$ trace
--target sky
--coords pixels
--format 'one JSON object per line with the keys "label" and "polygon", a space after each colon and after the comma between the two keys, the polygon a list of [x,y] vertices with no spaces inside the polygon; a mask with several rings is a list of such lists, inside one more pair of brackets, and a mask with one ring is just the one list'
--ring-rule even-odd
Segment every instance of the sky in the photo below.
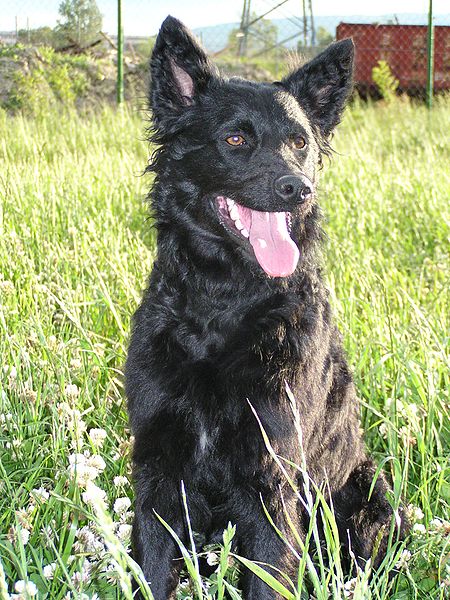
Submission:
{"label": "sky", "polygon": [[[175,16],[192,28],[239,21],[242,9],[243,0],[122,0],[124,29],[126,35],[155,35],[162,21],[169,13]],[[428,9],[428,0],[379,0],[375,2],[366,0],[313,0],[313,10],[315,15],[339,16],[414,13],[426,13]],[[15,19],[17,15],[19,28],[26,28],[28,22],[31,28],[47,25],[54,26],[57,20],[60,0],[0,0],[0,31],[11,31],[15,29]],[[109,33],[116,33],[116,0],[96,0],[103,17],[103,29]],[[299,16],[302,4],[301,0],[288,0],[283,6],[271,14],[271,18],[281,18]],[[260,15],[278,4],[281,0],[252,0],[252,10]],[[450,0],[434,0],[433,9],[435,14],[449,13]],[[450,13],[448,22],[450,26]]]}

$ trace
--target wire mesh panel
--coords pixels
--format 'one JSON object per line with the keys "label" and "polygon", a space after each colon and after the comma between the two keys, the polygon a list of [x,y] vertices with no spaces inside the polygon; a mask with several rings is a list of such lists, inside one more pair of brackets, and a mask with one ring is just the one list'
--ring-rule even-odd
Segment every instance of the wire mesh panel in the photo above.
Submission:
{"label": "wire mesh panel", "polygon": [[[337,39],[352,37],[356,47],[355,78],[361,91],[373,91],[376,86],[373,76],[373,69],[381,61],[387,64],[398,82],[398,89],[412,94],[423,94],[427,83],[428,27],[424,25],[380,24],[362,24],[340,23],[337,28],[336,35]],[[450,86],[450,26],[434,26],[434,91],[448,90]]]}

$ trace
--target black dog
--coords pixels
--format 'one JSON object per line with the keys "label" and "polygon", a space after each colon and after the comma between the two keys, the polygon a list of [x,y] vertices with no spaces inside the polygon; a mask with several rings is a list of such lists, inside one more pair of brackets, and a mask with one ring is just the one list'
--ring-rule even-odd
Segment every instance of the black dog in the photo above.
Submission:
{"label": "black dog", "polygon": [[[385,497],[388,487],[381,475],[368,499],[375,468],[365,453],[359,427],[358,401],[331,312],[315,251],[321,236],[315,193],[318,167],[352,88],[353,42],[339,41],[279,83],[263,84],[219,77],[202,49],[179,21],[168,17],[160,30],[151,61],[151,106],[155,131],[153,139],[159,146],[150,169],[156,173],[153,201],[157,230],[157,257],[143,301],[136,314],[126,369],[126,383],[131,424],[135,437],[134,462],[136,501],[133,540],[135,554],[157,600],[173,597],[182,563],[177,546],[155,515],[163,517],[186,543],[185,517],[180,498],[180,481],[185,483],[193,529],[210,541],[231,521],[237,525],[236,541],[240,554],[295,576],[292,554],[265,516],[261,497],[278,527],[291,539],[283,514],[283,500],[300,532],[307,527],[306,515],[266,450],[254,408],[277,454],[299,463],[298,437],[285,385],[289,384],[298,404],[306,463],[311,478],[320,486],[326,479],[339,528],[344,554],[350,548],[362,563],[371,557],[377,535],[384,530],[379,557],[385,547],[393,510]],[[256,577],[244,571],[242,583],[244,597],[253,600],[273,599],[277,595]]]}

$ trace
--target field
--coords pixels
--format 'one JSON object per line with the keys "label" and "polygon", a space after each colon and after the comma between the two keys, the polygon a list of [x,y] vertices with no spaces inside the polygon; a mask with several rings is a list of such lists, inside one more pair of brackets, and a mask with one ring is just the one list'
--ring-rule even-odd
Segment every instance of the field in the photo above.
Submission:
{"label": "field", "polygon": [[[150,180],[141,176],[149,151],[144,136],[143,114],[126,109],[118,112],[108,108],[90,115],[51,112],[32,119],[0,112],[0,348],[2,359],[0,374],[0,599],[34,597],[51,600],[132,598],[126,568],[135,568],[126,554],[132,513],[129,454],[130,446],[122,378],[131,315],[137,305],[154,257],[154,235],[144,199]],[[431,113],[400,100],[391,106],[366,107],[357,103],[351,108],[332,143],[339,154],[326,161],[320,186],[328,239],[324,254],[333,304],[359,390],[367,442],[378,462],[394,479],[395,505],[402,493],[414,526],[407,550],[394,544],[381,571],[369,580],[367,571],[346,582],[334,553],[327,562],[316,547],[314,564],[303,556],[299,565],[306,576],[285,597],[377,599],[445,598],[450,596],[449,327],[449,256],[450,140],[448,134],[450,103],[441,100]],[[235,574],[231,566],[227,585],[220,580],[227,563],[227,548],[210,551],[210,562],[221,552],[220,572],[202,585],[196,573],[196,553],[186,561],[194,576],[180,588],[179,598],[222,598],[225,585],[230,598],[241,598],[234,588]],[[399,576],[389,581],[386,571],[395,564]],[[334,546],[331,514],[329,547]]]}

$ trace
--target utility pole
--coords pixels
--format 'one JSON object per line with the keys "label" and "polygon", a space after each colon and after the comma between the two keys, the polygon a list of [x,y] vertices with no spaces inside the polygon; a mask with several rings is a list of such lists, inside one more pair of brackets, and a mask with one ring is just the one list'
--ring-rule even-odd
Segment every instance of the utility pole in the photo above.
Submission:
{"label": "utility pole", "polygon": [[306,4],[306,0],[302,0],[303,16],[303,45],[305,49],[307,45],[307,15]]}
{"label": "utility pole", "polygon": [[316,37],[315,26],[314,21],[312,4],[312,0],[309,0],[310,21],[311,33],[311,46],[315,46],[316,44]]}
{"label": "utility pole", "polygon": [[248,31],[249,27],[250,15],[250,6],[251,0],[244,0],[240,28],[239,37],[238,56],[241,57],[246,55],[247,51]]}
{"label": "utility pole", "polygon": [[430,110],[432,107],[433,99],[434,77],[434,37],[433,14],[433,4],[432,0],[429,0],[428,25],[427,48],[427,105]]}
{"label": "utility pole", "polygon": [[122,0],[117,0],[117,17],[118,21],[117,40],[117,102],[119,106],[123,102],[124,98],[123,66],[123,47],[124,41],[123,37],[122,14]]}

